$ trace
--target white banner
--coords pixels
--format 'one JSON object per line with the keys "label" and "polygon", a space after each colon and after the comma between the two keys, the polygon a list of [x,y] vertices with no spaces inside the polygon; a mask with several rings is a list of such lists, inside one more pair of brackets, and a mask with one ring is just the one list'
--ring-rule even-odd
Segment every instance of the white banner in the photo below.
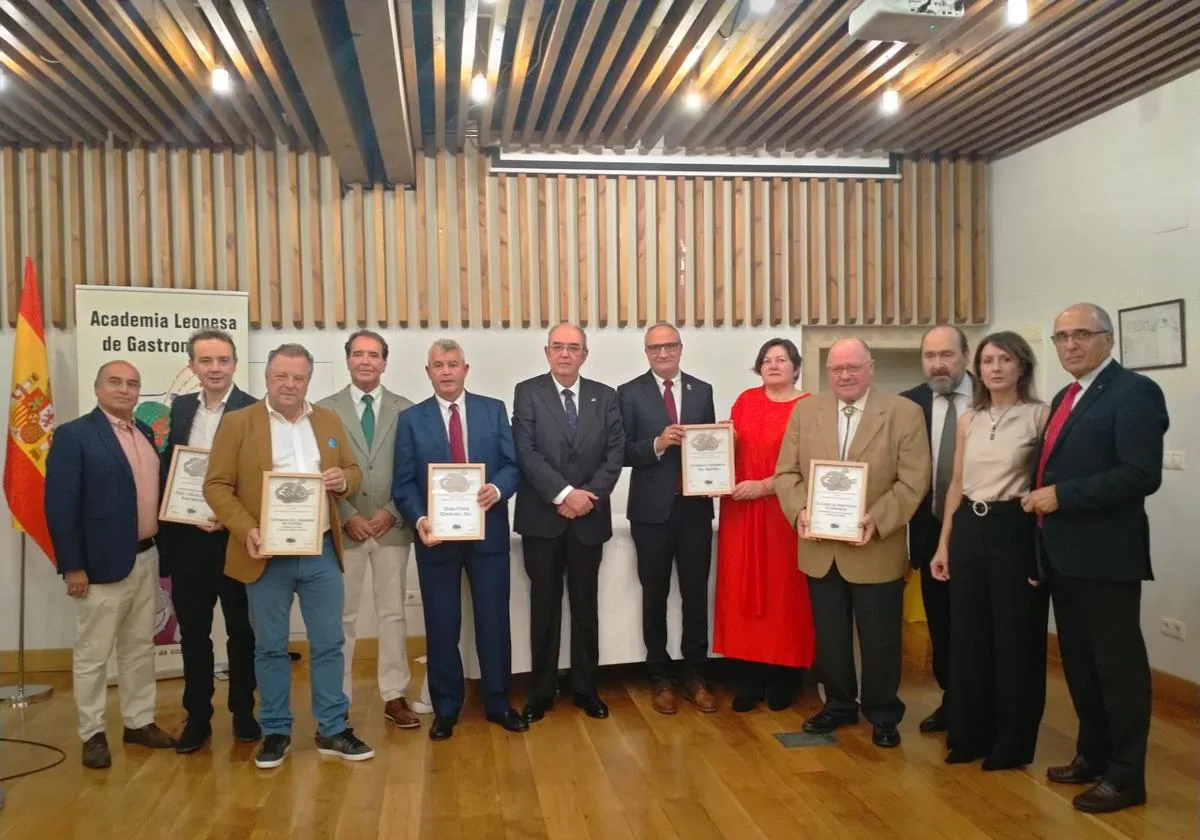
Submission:
{"label": "white banner", "polygon": [[[248,294],[244,292],[183,290],[79,285],[76,289],[78,404],[82,413],[95,406],[94,379],[101,364],[120,359],[137,367],[141,377],[141,398],[134,415],[153,429],[157,446],[163,450],[169,428],[170,404],[176,396],[200,390],[198,381],[188,368],[187,339],[197,330],[215,328],[230,333],[243,360],[233,379],[242,390],[248,391],[248,365],[245,360],[249,344]],[[171,579],[161,578],[159,585],[156,624],[156,673],[161,679],[182,674],[178,630],[170,595]],[[214,652],[221,670],[225,659],[225,629],[219,609],[215,616],[213,631]],[[115,676],[115,661],[109,661],[109,680]]]}

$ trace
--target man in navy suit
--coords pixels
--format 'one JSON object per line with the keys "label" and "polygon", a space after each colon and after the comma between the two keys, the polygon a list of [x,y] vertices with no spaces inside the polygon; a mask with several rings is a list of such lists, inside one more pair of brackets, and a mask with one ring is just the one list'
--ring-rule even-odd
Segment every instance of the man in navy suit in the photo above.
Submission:
{"label": "man in navy suit", "polygon": [[[182,754],[199,750],[211,734],[212,700],[214,693],[214,652],[211,638],[214,608],[220,600],[227,636],[228,680],[228,706],[232,716],[235,739],[242,742],[257,742],[262,732],[254,716],[254,637],[250,623],[245,585],[223,574],[228,533],[212,515],[207,523],[199,525],[163,522],[159,531],[160,573],[172,579],[172,598],[178,623],[184,671],[183,704],[188,717],[175,749]],[[169,437],[162,459],[161,481],[164,489],[176,447],[187,446],[209,450],[224,414],[253,404],[256,400],[232,383],[238,360],[233,338],[221,330],[202,330],[190,336],[188,343],[189,367],[200,382],[202,391],[178,396],[171,404]]]}
{"label": "man in navy suit", "polygon": [[59,572],[65,577],[67,592],[78,603],[76,636],[73,651],[73,685],[84,766],[98,770],[112,765],[105,731],[106,668],[110,653],[116,649],[125,742],[159,749],[175,747],[175,740],[154,723],[156,691],[154,634],[159,570],[156,542],[159,496],[159,459],[150,428],[133,417],[142,384],[137,369],[125,361],[110,361],[100,368],[95,379],[96,409],[57,428],[47,460],[45,503],[47,521]]}
{"label": "man in navy suit", "polygon": [[627,512],[636,549],[642,593],[643,637],[655,711],[673,715],[677,710],[667,645],[667,605],[673,566],[677,569],[682,606],[682,696],[703,712],[716,712],[718,703],[702,674],[708,657],[708,586],[710,573],[714,508],[712,498],[681,495],[683,425],[716,423],[711,385],[680,371],[683,343],[677,328],[663,321],[648,328],[643,343],[651,369],[616,389],[625,433],[625,465],[632,467]]}
{"label": "man in navy suit", "polygon": [[[509,703],[508,690],[511,671],[509,527],[507,501],[516,490],[519,479],[512,434],[503,401],[464,392],[469,366],[459,343],[444,338],[430,348],[426,370],[436,394],[399,415],[395,439],[393,501],[406,522],[415,522],[417,567],[425,621],[428,655],[428,684],[435,717],[429,733],[433,741],[450,738],[464,700],[464,674],[458,647],[461,622],[461,579],[464,568],[470,584],[486,717],[511,732],[526,732],[528,725]],[[485,482],[475,498],[485,513],[484,540],[443,542],[435,537],[427,508],[429,464],[477,463],[485,466]]]}
{"label": "man in navy suit", "polygon": [[1164,437],[1170,423],[1162,389],[1148,377],[1127,370],[1111,358],[1113,327],[1110,316],[1098,306],[1082,303],[1069,307],[1056,319],[1052,336],[1061,364],[1074,381],[1056,395],[1038,455],[1030,493],[1021,500],[1025,511],[1038,514],[1037,538],[1041,573],[1050,583],[1064,672],[1079,721],[1076,756],[1069,765],[1048,768],[1048,778],[1055,783],[1093,785],[1073,799],[1075,809],[1090,813],[1111,812],[1146,802],[1145,763],[1151,712],[1151,675],[1141,627],[1141,581],[1151,580],[1150,531],[1144,500],[1161,486]]}

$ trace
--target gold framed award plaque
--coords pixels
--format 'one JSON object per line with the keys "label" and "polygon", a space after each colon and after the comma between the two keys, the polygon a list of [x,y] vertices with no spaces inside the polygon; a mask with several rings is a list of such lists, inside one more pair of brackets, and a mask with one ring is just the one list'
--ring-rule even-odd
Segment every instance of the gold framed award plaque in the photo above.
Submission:
{"label": "gold framed award plaque", "polygon": [[444,463],[428,465],[428,485],[427,514],[434,539],[441,541],[461,541],[482,540],[485,536],[485,512],[478,503],[477,494],[485,484],[485,466],[481,464]]}
{"label": "gold framed award plaque", "polygon": [[326,517],[327,495],[322,474],[269,471],[264,473],[261,514],[258,526],[263,543],[263,553],[270,556],[317,555],[322,553]]}
{"label": "gold framed award plaque", "polygon": [[868,464],[861,462],[814,460],[810,462],[808,477],[808,503],[809,535],[814,538],[858,542],[862,539],[861,521],[866,512],[866,491],[868,475]]}
{"label": "gold framed award plaque", "polygon": [[686,496],[703,496],[724,495],[732,492],[734,487],[734,435],[732,423],[698,424],[684,426],[681,446],[682,466],[682,494]]}

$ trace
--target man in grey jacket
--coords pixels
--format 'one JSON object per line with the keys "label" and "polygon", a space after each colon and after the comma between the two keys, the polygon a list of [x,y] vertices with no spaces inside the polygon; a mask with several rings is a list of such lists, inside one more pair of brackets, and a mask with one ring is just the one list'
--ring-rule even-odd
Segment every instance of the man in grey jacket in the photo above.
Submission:
{"label": "man in grey jacket", "polygon": [[414,403],[383,388],[381,381],[389,353],[385,339],[374,331],[360,330],[352,334],[344,345],[351,384],[318,404],[335,411],[345,427],[355,458],[364,472],[359,493],[339,500],[345,533],[345,602],[342,621],[345,640],[345,666],[344,691],[348,700],[352,699],[352,668],[356,626],[366,568],[370,564],[378,628],[378,682],[386,719],[399,728],[418,728],[421,722],[405,698],[411,677],[407,659],[405,606],[406,574],[413,536],[410,524],[403,521],[391,498],[395,439],[398,415]]}

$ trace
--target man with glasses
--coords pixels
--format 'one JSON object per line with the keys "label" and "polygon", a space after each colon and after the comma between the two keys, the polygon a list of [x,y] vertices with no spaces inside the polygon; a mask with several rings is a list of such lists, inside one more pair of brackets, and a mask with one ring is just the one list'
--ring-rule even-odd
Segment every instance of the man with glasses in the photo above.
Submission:
{"label": "man with glasses", "polygon": [[677,569],[682,606],[682,696],[703,712],[716,712],[717,702],[703,675],[708,653],[708,583],[711,565],[713,505],[711,497],[682,496],[682,456],[683,425],[715,423],[712,386],[680,371],[683,344],[677,328],[662,321],[646,330],[644,344],[651,370],[620,386],[617,391],[625,433],[624,465],[632,467],[627,512],[638,560],[638,573],[642,588],[642,618],[647,667],[653,688],[653,706],[660,714],[675,714],[677,710],[667,647],[667,601],[670,590],[672,565]]}
{"label": "man with glasses", "polygon": [[[816,672],[825,690],[825,707],[804,723],[805,732],[823,734],[857,723],[860,703],[853,651],[854,626],[858,629],[862,666],[861,712],[873,726],[873,743],[887,749],[901,744],[898,728],[906,707],[897,695],[901,676],[901,643],[904,578],[908,563],[906,526],[929,489],[931,471],[929,440],[921,410],[913,401],[872,389],[874,369],[869,347],[859,339],[842,339],[830,346],[827,363],[830,390],[798,403],[790,419],[778,459],[774,485],[780,505],[799,533],[798,561],[809,582],[817,640]],[[809,532],[808,491],[810,464],[813,459],[867,463],[864,513],[856,542],[816,538]]]}
{"label": "man with glasses", "polygon": [[624,460],[625,438],[615,390],[578,374],[588,355],[586,335],[580,327],[565,323],[552,328],[544,351],[551,371],[518,384],[515,390],[512,428],[520,477],[513,527],[523,538],[524,564],[530,580],[530,629],[534,685],[522,716],[529,722],[539,721],[552,705],[557,686],[563,581],[565,572],[571,612],[571,677],[575,704],[593,718],[607,718],[608,708],[597,692],[596,674],[599,656],[597,601],[598,575],[604,543],[612,537],[610,494],[618,481]]}
{"label": "man with glasses", "polygon": [[1065,675],[1079,721],[1076,755],[1070,765],[1048,768],[1051,783],[1093,785],[1073,799],[1075,808],[1088,813],[1106,813],[1145,803],[1145,760],[1151,711],[1151,680],[1140,620],[1141,581],[1153,579],[1145,498],[1158,490],[1162,480],[1163,439],[1170,423],[1161,387],[1147,377],[1127,370],[1112,359],[1113,327],[1109,315],[1098,306],[1082,302],[1068,308],[1056,319],[1052,336],[1061,364],[1074,381],[1055,396],[1034,472],[1033,489],[1022,500],[1023,509],[1038,516],[1037,541],[1041,571],[1049,581]]}

